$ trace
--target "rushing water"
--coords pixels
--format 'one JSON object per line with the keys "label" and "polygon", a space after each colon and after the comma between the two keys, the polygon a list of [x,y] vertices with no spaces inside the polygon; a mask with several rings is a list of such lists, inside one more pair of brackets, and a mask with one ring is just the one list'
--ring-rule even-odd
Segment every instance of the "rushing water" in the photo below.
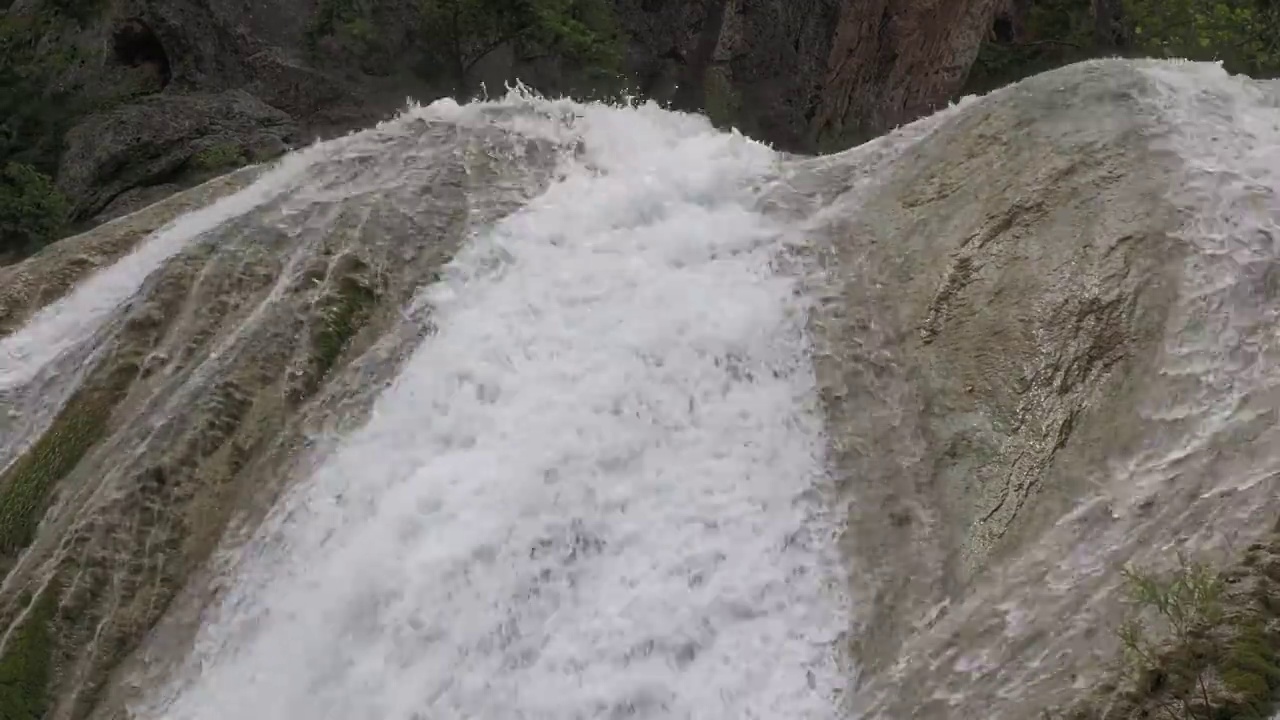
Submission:
{"label": "rushing water", "polygon": [[[774,169],[773,151],[736,135],[715,132],[702,119],[657,110],[547,103],[546,119],[510,118],[521,134],[581,139],[586,149],[563,168],[563,179],[521,211],[478,235],[418,301],[431,307],[435,329],[375,405],[368,425],[347,439],[279,514],[264,558],[242,568],[243,580],[201,635],[202,670],[162,714],[173,720],[252,717],[333,719],[683,717],[834,717],[838,687],[833,640],[842,629],[842,580],[830,560],[836,529],[822,517],[825,480],[822,441],[804,335],[806,305],[793,277],[775,270],[788,234],[755,208],[758,186]],[[481,122],[480,107],[442,103],[417,112]],[[558,117],[576,112],[570,130]]]}

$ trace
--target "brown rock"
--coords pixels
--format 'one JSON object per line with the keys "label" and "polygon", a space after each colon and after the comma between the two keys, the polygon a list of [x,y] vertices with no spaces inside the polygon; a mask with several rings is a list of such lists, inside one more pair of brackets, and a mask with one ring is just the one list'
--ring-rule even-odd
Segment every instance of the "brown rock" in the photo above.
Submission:
{"label": "brown rock", "polygon": [[161,94],[86,119],[68,133],[58,175],[59,188],[71,199],[76,217],[91,217],[119,195],[135,187],[168,183],[201,151],[234,156],[248,161],[261,160],[283,151],[286,143],[292,141],[296,128],[288,115],[238,90],[215,94]]}

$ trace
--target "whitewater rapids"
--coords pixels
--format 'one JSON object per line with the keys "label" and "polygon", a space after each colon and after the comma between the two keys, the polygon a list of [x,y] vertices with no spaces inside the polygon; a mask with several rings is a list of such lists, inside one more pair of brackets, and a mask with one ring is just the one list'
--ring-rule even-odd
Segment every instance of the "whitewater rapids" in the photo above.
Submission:
{"label": "whitewater rapids", "polygon": [[[564,161],[561,180],[518,213],[477,235],[416,302],[430,308],[434,331],[376,402],[367,425],[347,439],[278,511],[239,570],[239,582],[208,621],[197,644],[197,671],[175,696],[141,715],[176,720],[267,718],[414,720],[421,718],[834,718],[841,684],[836,641],[845,627],[844,584],[834,550],[839,527],[828,519],[824,444],[806,348],[806,302],[795,275],[778,271],[789,233],[756,209],[759,186],[775,168],[774,152],[739,135],[716,132],[705,120],[645,106],[632,109],[547,102],[544,122],[520,114],[511,130],[561,141],[581,140],[586,152]],[[493,122],[491,114],[445,101],[412,112],[461,124]]]}

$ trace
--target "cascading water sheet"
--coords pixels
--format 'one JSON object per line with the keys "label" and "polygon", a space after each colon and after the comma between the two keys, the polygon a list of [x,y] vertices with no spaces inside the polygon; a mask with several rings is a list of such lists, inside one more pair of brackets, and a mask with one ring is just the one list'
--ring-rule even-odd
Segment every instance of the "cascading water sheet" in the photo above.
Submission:
{"label": "cascading water sheet", "polygon": [[[142,716],[176,720],[498,718],[832,718],[840,714],[836,642],[847,618],[834,546],[839,530],[827,519],[824,447],[805,339],[806,306],[796,278],[773,270],[787,234],[755,209],[755,189],[774,168],[773,152],[740,136],[717,133],[702,119],[652,108],[614,108],[537,101],[545,118],[518,111],[504,121],[520,133],[582,139],[585,151],[547,193],[473,242],[423,294],[437,328],[375,405],[372,418],[284,503],[201,634],[189,679]],[[422,111],[461,121],[494,122],[477,108],[442,103]],[[571,128],[551,117],[577,114]]]}

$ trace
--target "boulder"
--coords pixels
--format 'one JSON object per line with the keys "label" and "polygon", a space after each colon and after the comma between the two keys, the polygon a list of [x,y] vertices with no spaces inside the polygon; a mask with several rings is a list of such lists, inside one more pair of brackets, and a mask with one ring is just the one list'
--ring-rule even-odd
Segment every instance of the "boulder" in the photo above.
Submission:
{"label": "boulder", "polygon": [[239,89],[220,93],[160,94],[86,118],[68,133],[58,175],[59,188],[71,199],[75,217],[91,217],[124,192],[137,187],[164,184],[187,175],[224,170],[234,165],[264,160],[282,153],[295,140],[296,126],[291,117]]}

